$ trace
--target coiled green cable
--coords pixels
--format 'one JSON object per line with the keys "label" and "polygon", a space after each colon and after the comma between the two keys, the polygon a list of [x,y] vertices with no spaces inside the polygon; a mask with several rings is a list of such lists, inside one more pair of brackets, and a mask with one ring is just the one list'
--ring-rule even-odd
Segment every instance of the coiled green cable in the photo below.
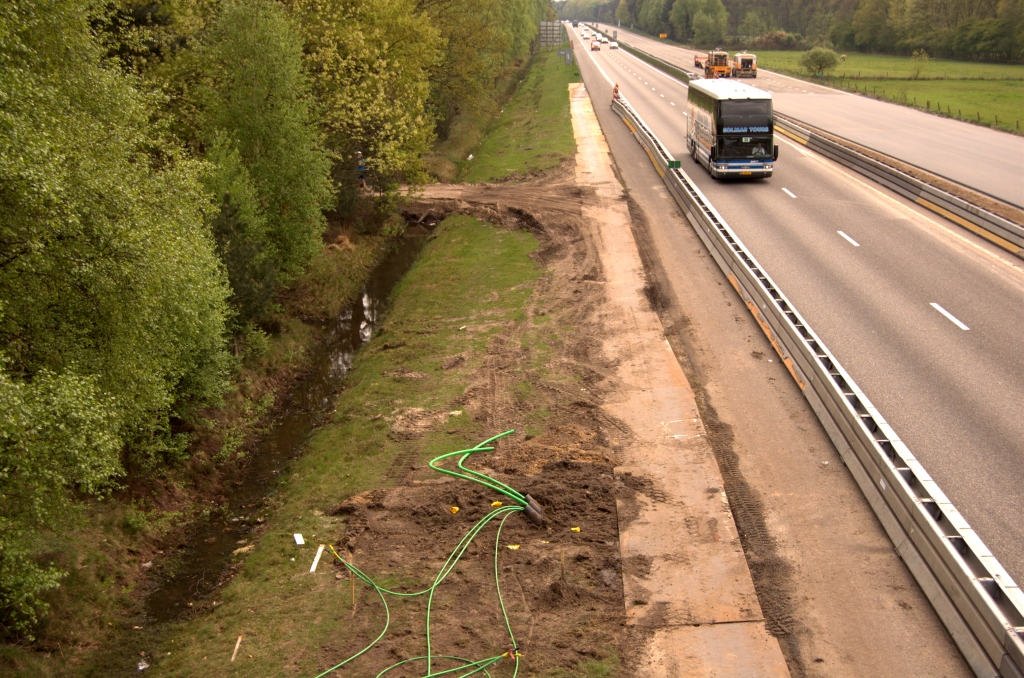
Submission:
{"label": "coiled green cable", "polygon": [[[489,668],[506,657],[514,661],[513,678],[519,674],[519,655],[509,617],[501,594],[499,568],[500,538],[504,523],[512,514],[522,512],[527,505],[524,495],[502,482],[464,466],[464,462],[474,453],[493,450],[488,444],[514,432],[510,430],[483,441],[472,448],[440,455],[429,462],[430,467],[439,472],[483,485],[515,501],[518,505],[498,507],[491,511],[471,527],[455,547],[429,587],[412,593],[397,592],[379,586],[367,575],[352,564],[346,561],[330,546],[330,553],[336,558],[355,576],[372,588],[380,598],[385,610],[385,622],[383,630],[370,644],[338,664],[317,675],[316,678],[321,678],[348,664],[374,647],[388,632],[390,625],[390,611],[386,596],[409,598],[427,594],[426,635],[427,653],[422,656],[405,659],[382,670],[377,678],[400,666],[416,661],[427,661],[427,672],[423,678],[443,676],[467,669],[459,678],[466,678],[481,672],[490,678]],[[511,643],[511,649],[502,655],[475,661],[449,655],[433,655],[430,627],[433,599],[436,589],[454,569],[472,542],[487,525],[498,516],[502,517],[495,537],[494,556],[494,570],[495,584],[502,615]],[[459,667],[433,672],[434,659],[447,659],[463,662]],[[456,465],[463,473],[438,467],[437,462],[462,454]]]}

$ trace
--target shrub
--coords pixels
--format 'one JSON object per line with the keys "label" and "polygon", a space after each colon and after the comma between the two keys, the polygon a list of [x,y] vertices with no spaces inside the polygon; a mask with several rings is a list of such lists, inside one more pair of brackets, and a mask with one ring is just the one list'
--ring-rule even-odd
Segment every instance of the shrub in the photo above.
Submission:
{"label": "shrub", "polygon": [[800,60],[800,64],[812,74],[819,77],[839,65],[839,58],[833,50],[823,47],[815,47],[803,54]]}

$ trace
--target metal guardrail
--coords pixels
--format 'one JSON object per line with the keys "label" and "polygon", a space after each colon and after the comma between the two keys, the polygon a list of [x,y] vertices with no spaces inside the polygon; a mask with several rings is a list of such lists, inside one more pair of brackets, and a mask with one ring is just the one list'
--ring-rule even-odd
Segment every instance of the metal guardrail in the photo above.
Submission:
{"label": "metal guardrail", "polygon": [[908,449],[689,177],[625,99],[620,97],[611,104],[649,155],[673,197],[777,351],[832,440],[889,537],[977,676],[985,678],[1024,678],[1024,594]]}
{"label": "metal guardrail", "polygon": [[[860,173],[984,238],[1019,257],[1024,259],[1024,225],[1015,223],[886,164],[873,159],[849,147],[826,138],[798,120],[776,113],[776,125],[784,134],[835,161]],[[620,46],[659,67],[687,75],[688,79],[693,77],[685,68],[671,63],[619,40]]]}
{"label": "metal guardrail", "polygon": [[824,137],[800,122],[787,116],[776,114],[776,127],[789,137],[830,158],[860,173],[991,241],[1024,259],[1024,226],[1014,223],[886,164],[873,159],[851,148]]}

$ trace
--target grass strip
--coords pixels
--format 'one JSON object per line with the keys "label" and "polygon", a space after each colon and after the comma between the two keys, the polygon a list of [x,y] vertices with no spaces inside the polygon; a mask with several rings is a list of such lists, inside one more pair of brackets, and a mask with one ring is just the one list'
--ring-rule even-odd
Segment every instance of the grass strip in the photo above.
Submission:
{"label": "grass strip", "polygon": [[527,74],[486,138],[472,150],[473,160],[459,160],[459,179],[468,183],[490,182],[521,178],[556,167],[575,153],[575,142],[569,119],[568,83],[580,81],[575,65],[568,65],[556,51],[545,51],[533,55]]}

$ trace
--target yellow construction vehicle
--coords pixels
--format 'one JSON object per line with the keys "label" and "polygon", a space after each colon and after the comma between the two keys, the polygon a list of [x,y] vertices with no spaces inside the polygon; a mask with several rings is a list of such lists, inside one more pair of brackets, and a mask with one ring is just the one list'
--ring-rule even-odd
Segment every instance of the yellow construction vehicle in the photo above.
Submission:
{"label": "yellow construction vehicle", "polygon": [[705,78],[709,79],[723,77],[729,77],[732,73],[732,66],[730,62],[728,53],[717,48],[709,52],[704,62]]}
{"label": "yellow construction vehicle", "polygon": [[757,77],[756,55],[744,52],[733,54],[731,72],[732,77]]}

